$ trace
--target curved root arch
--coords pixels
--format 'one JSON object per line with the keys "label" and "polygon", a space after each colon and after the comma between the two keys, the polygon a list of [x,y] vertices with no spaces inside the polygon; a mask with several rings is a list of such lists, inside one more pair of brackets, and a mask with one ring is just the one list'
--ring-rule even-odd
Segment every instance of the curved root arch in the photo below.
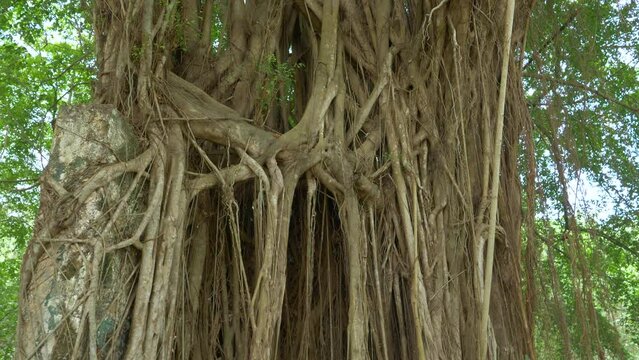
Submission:
{"label": "curved root arch", "polygon": [[[114,232],[110,221],[85,245],[91,254],[84,266],[92,270],[87,293],[72,311],[83,313],[73,331],[49,329],[51,338],[72,337],[69,348],[97,357],[154,358],[380,358],[479,358],[480,338],[487,335],[480,322],[484,288],[484,249],[487,232],[492,157],[505,8],[500,3],[453,1],[231,1],[221,5],[217,1],[170,0],[161,4],[148,0],[124,2],[98,0],[94,8],[99,74],[95,97],[102,103],[114,104],[132,123],[148,148],[133,159],[104,167],[75,190],[58,187],[59,203],[78,210],[91,195],[128,175],[144,195],[134,226],[118,231],[117,239],[106,241],[103,232]],[[520,194],[516,164],[518,139],[527,116],[517,66],[511,61],[508,86],[494,275],[487,350],[501,359],[533,356],[520,293],[519,260]],[[100,297],[106,253],[130,257],[133,267],[116,270],[126,300],[111,331],[106,330]],[[38,240],[43,245],[32,251],[32,270],[47,257],[47,241]],[[40,343],[20,346],[26,354],[46,351]],[[23,281],[23,304],[32,299],[33,285]],[[522,40],[523,29],[515,27],[513,46]],[[126,217],[125,211],[107,213],[110,219]],[[63,231],[51,224],[47,239]],[[521,4],[517,16],[526,17],[529,10]],[[118,203],[132,206],[126,193]],[[63,229],[70,223],[49,219]]]}

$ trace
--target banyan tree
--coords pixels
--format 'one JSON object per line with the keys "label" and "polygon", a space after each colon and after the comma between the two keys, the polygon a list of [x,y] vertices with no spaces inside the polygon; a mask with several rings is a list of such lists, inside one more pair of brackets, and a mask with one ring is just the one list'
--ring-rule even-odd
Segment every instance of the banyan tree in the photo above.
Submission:
{"label": "banyan tree", "polygon": [[50,162],[42,177],[41,206],[34,235],[23,262],[17,358],[162,359],[533,359],[532,312],[526,307],[521,262],[522,199],[518,165],[520,143],[530,139],[531,125],[521,83],[521,55],[532,1],[471,0],[162,0],[94,0],[92,9],[97,71],[92,104],[65,108],[57,116]]}

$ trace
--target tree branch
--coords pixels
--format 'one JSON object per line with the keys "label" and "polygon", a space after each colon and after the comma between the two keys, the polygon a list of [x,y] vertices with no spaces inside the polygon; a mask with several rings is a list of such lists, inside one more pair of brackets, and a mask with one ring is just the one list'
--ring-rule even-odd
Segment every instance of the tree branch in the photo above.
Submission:
{"label": "tree branch", "polygon": [[[575,9],[571,14],[569,18],[554,32],[551,37],[549,37],[535,53],[538,53],[543,51],[558,38],[558,37],[575,19],[578,14],[580,9]],[[523,71],[533,62],[530,59],[522,68]],[[525,51],[525,49],[522,50]]]}
{"label": "tree branch", "polygon": [[639,252],[632,249],[618,240],[611,236],[606,235],[604,232],[598,229],[583,227],[579,227],[579,231],[588,233],[591,235],[595,235],[600,237],[619,248],[638,258],[639,258]]}
{"label": "tree branch", "polygon": [[574,81],[567,80],[554,77],[549,75],[541,74],[527,73],[522,74],[526,77],[538,79],[544,81],[546,81],[583,90],[593,94],[607,101],[622,107],[630,111],[639,117],[639,108],[637,108],[622,102],[610,95],[601,91],[581,83]]}

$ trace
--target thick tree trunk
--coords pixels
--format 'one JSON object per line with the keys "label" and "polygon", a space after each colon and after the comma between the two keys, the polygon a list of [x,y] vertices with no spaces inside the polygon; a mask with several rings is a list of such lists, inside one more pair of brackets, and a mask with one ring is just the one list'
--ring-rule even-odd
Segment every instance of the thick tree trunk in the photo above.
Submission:
{"label": "thick tree trunk", "polygon": [[[51,163],[45,172],[40,222],[24,261],[18,358],[61,358],[67,355],[94,358],[250,358],[451,359],[493,357],[509,360],[535,356],[520,285],[520,190],[517,162],[519,139],[528,117],[521,89],[519,66],[503,56],[522,42],[529,4],[517,4],[511,44],[505,1],[255,1],[170,0],[166,2],[97,0],[94,8],[98,71],[96,102],[113,105],[132,126],[115,125],[102,106],[82,108],[83,116],[61,116],[57,124],[73,124],[73,132],[58,126]],[[118,139],[98,132],[116,127],[127,144],[139,144],[140,149],[122,156]],[[497,226],[491,226],[491,202],[495,201]],[[498,102],[503,74],[505,109]],[[493,276],[485,266],[494,252]]]}

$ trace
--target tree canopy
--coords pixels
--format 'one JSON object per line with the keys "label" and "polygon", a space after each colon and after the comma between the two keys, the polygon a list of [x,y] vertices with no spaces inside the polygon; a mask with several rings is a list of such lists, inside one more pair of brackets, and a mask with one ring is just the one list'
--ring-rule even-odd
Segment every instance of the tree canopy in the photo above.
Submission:
{"label": "tree canopy", "polygon": [[[539,359],[553,359],[568,355],[589,358],[602,351],[611,358],[626,359],[639,354],[639,139],[639,31],[639,3],[632,1],[588,0],[537,0],[526,26],[525,51],[515,54],[523,73],[525,94],[532,120],[529,134],[519,140],[520,153],[517,162],[522,189],[523,239],[521,262],[525,307],[532,316],[527,323],[534,324],[535,348]],[[39,176],[47,162],[52,135],[52,124],[61,105],[91,102],[97,71],[90,5],[82,1],[18,1],[0,3],[0,256],[0,356],[10,357],[14,348],[20,261],[31,234],[39,202]],[[295,72],[304,65],[283,63],[273,56],[258,64],[266,79],[262,85],[264,107],[255,111],[267,112],[271,103],[287,103],[294,110]],[[222,19],[217,19],[211,28],[211,51],[227,46]],[[288,126],[294,128],[300,118],[291,115]]]}

